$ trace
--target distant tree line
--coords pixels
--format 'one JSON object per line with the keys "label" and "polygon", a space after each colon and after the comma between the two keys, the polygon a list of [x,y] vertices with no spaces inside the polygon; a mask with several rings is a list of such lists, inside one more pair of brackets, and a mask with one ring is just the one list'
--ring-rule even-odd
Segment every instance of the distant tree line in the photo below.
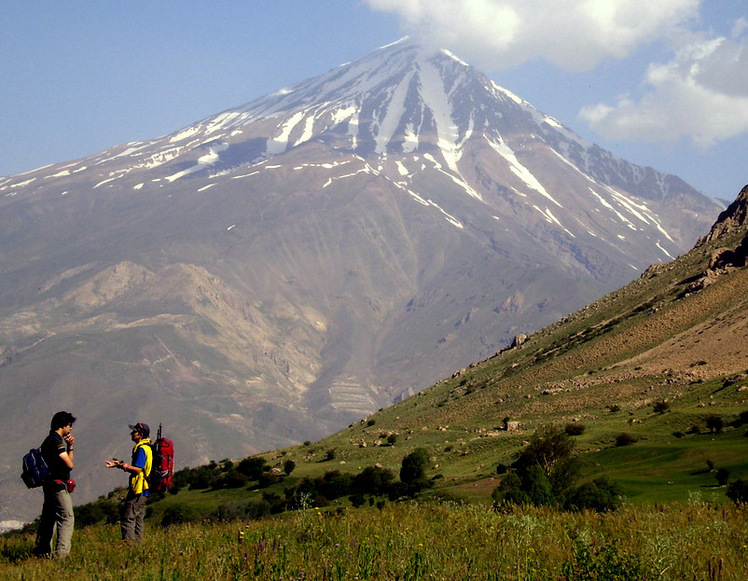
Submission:
{"label": "distant tree line", "polygon": [[[205,519],[220,521],[238,518],[256,518],[285,511],[327,506],[333,501],[346,497],[355,508],[367,503],[381,507],[386,499],[392,501],[404,498],[411,498],[432,485],[432,481],[428,476],[429,457],[426,449],[419,448],[403,458],[398,478],[394,471],[378,466],[368,466],[356,475],[331,469],[317,478],[305,477],[290,483],[280,492],[266,490],[259,501],[221,505],[208,514],[196,514],[195,509],[180,505],[173,505],[164,510],[161,522],[164,526]],[[182,490],[217,490],[253,486],[262,490],[283,482],[295,469],[296,463],[288,458],[282,465],[282,470],[272,468],[263,457],[248,457],[236,463],[226,458],[219,462],[213,461],[203,466],[181,469],[175,473],[171,494],[177,494]],[[120,488],[94,502],[76,507],[76,526],[80,528],[104,522],[111,524],[118,522],[120,516],[121,498],[125,490]],[[148,517],[153,513],[152,503],[157,502],[166,495],[153,495],[149,505]]]}

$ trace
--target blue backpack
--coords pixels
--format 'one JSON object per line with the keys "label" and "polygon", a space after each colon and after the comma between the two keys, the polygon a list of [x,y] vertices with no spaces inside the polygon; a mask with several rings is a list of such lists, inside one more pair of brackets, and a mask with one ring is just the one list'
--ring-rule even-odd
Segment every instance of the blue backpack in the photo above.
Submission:
{"label": "blue backpack", "polygon": [[42,456],[40,448],[31,449],[31,450],[23,456],[23,468],[21,478],[28,488],[34,488],[43,485],[49,474],[49,469]]}

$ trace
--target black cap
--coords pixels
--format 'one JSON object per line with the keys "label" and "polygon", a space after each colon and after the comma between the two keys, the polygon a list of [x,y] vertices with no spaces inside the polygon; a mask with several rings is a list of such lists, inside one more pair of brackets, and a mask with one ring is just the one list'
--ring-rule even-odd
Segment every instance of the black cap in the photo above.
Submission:
{"label": "black cap", "polygon": [[150,429],[148,425],[141,422],[139,422],[134,425],[128,425],[131,430],[137,431],[142,434],[143,437],[147,438],[150,434]]}

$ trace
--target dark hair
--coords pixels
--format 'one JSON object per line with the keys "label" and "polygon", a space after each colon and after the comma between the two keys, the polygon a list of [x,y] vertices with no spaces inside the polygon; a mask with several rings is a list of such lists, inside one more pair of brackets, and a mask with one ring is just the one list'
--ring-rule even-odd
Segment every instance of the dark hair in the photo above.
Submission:
{"label": "dark hair", "polygon": [[66,427],[67,425],[72,424],[76,421],[76,418],[70,413],[66,411],[60,411],[56,413],[52,418],[50,426],[51,430],[55,430]]}

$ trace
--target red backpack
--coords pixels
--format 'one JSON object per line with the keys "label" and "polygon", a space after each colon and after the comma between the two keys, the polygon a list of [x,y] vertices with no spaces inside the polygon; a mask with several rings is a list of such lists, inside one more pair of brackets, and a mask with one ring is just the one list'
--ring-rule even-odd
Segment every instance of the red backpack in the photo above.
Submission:
{"label": "red backpack", "polygon": [[172,440],[162,437],[162,427],[159,423],[156,442],[152,445],[153,452],[152,469],[148,480],[150,490],[156,492],[166,491],[171,488],[173,482],[174,464],[174,445]]}

